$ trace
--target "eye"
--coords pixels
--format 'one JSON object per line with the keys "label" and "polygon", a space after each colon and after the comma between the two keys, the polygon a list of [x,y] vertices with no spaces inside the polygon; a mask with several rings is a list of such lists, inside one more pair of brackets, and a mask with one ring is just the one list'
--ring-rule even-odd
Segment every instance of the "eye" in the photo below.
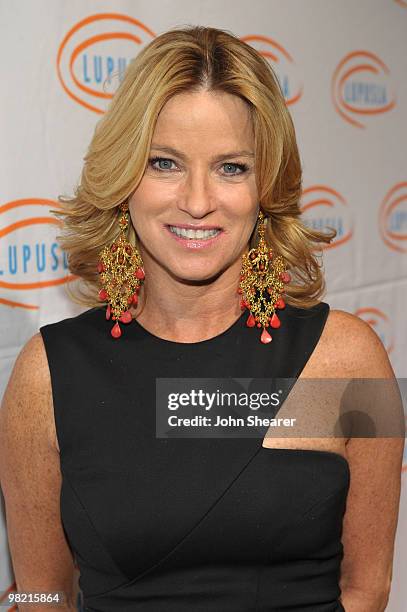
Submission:
{"label": "eye", "polygon": [[[171,164],[175,163],[172,159],[155,156],[156,157],[149,158],[149,164],[151,168],[155,171],[160,172],[172,172]],[[245,164],[233,163],[229,162],[222,165],[227,170],[224,175],[233,176],[245,173],[248,169],[248,166]],[[158,163],[158,167],[154,164]]]}
{"label": "eye", "polygon": [[[149,159],[149,164],[153,170],[160,172],[167,171],[171,171],[170,165],[175,162],[172,160],[168,158],[158,157],[153,157]],[[153,166],[157,162],[159,162],[160,167]]]}
{"label": "eye", "polygon": [[[229,162],[222,165],[228,169],[232,168],[232,172],[226,172],[227,175],[231,175],[231,176],[235,175],[242,174],[247,171],[248,167],[246,164],[232,163]],[[237,167],[240,171],[241,172],[237,172],[233,169],[236,169]]]}

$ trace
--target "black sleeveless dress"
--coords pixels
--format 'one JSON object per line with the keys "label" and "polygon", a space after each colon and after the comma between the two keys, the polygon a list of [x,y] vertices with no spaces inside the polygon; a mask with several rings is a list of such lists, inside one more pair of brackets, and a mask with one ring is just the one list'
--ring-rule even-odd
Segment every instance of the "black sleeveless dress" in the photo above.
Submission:
{"label": "black sleeveless dress", "polygon": [[85,610],[105,612],[127,611],[164,612],[329,612],[345,610],[339,600],[340,565],[343,556],[342,525],[350,479],[348,461],[332,451],[265,448],[261,437],[241,438],[158,438],[155,429],[155,377],[298,377],[318,342],[329,312],[329,304],[322,302],[308,310],[288,306],[279,312],[282,327],[272,331],[273,341],[267,345],[260,343],[260,329],[246,327],[247,311],[228,329],[214,338],[191,344],[163,340],[149,332],[136,320],[124,326],[121,339],[112,339],[104,307],[91,308],[77,316],[40,327],[51,374],[56,429],[60,450],[62,485],[60,500],[62,524],[78,565]]}

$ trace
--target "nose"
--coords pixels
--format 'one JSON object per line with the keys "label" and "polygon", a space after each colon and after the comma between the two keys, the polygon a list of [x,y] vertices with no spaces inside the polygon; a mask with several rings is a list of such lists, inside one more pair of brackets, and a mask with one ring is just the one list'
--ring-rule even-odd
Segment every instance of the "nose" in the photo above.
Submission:
{"label": "nose", "polygon": [[195,168],[188,175],[183,186],[183,190],[179,202],[179,209],[186,213],[190,216],[198,219],[206,217],[211,212],[215,209],[214,198],[210,183],[210,179],[204,169],[200,169]]}

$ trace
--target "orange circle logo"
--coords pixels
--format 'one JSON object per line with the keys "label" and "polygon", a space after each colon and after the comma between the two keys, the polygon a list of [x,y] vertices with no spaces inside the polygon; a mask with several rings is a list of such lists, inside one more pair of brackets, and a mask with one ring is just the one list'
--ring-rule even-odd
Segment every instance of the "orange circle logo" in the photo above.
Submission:
{"label": "orange circle logo", "polygon": [[254,48],[270,62],[280,84],[287,105],[297,103],[303,94],[303,85],[299,77],[298,70],[293,58],[285,48],[279,43],[269,37],[258,35],[249,35],[239,38]]}
{"label": "orange circle logo", "polygon": [[69,97],[82,106],[96,113],[104,113],[108,102],[114,95],[113,77],[117,75],[120,81],[128,64],[137,54],[143,45],[155,37],[155,33],[140,21],[127,15],[116,13],[101,13],[89,16],[75,24],[64,37],[59,47],[57,55],[57,74],[62,87]]}
{"label": "orange circle logo", "polygon": [[353,235],[353,221],[350,209],[344,197],[337,191],[325,185],[317,185],[303,190],[301,202],[302,220],[308,226],[319,231],[323,231],[329,227],[333,228],[337,231],[337,235],[330,244],[321,244],[323,250],[331,249],[341,246],[350,240]]}
{"label": "orange circle logo", "polygon": [[402,182],[397,184],[389,190],[382,202],[379,209],[379,219],[378,221],[380,234],[385,244],[392,250],[403,253],[407,253],[407,182]]}
{"label": "orange circle logo", "polygon": [[[58,208],[60,203],[50,200],[34,198],[12,201],[0,206],[0,238],[3,255],[2,267],[0,271],[0,288],[10,292],[10,297],[0,297],[0,304],[28,309],[39,309],[37,305],[16,299],[16,293],[31,291],[60,285],[76,279],[74,275],[67,274],[68,267],[65,255],[58,245],[55,239],[55,226],[60,226],[61,222],[50,214],[44,215],[43,207],[50,208]],[[42,235],[34,235],[30,231],[32,226],[43,225]]]}
{"label": "orange circle logo", "polygon": [[361,318],[371,326],[379,337],[388,353],[392,351],[394,347],[394,340],[390,318],[382,311],[374,307],[365,307],[357,310],[354,314]]}
{"label": "orange circle logo", "polygon": [[391,88],[391,77],[389,68],[376,54],[365,50],[358,50],[348,54],[340,61],[333,74],[331,86],[331,93],[334,106],[339,115],[346,121],[352,125],[361,128],[366,127],[362,120],[367,121],[369,117],[387,112],[394,108],[396,103],[395,93]]}

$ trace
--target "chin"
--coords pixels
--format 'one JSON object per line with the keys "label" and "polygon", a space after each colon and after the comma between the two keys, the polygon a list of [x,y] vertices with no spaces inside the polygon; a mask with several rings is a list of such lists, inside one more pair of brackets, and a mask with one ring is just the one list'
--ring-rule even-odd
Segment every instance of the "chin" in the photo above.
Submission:
{"label": "chin", "polygon": [[171,274],[178,279],[187,283],[197,283],[201,282],[203,283],[208,282],[213,280],[220,275],[223,269],[215,267],[208,272],[208,267],[204,270],[195,270],[191,269],[186,272],[185,269],[180,270],[174,269],[176,268],[170,270]]}

